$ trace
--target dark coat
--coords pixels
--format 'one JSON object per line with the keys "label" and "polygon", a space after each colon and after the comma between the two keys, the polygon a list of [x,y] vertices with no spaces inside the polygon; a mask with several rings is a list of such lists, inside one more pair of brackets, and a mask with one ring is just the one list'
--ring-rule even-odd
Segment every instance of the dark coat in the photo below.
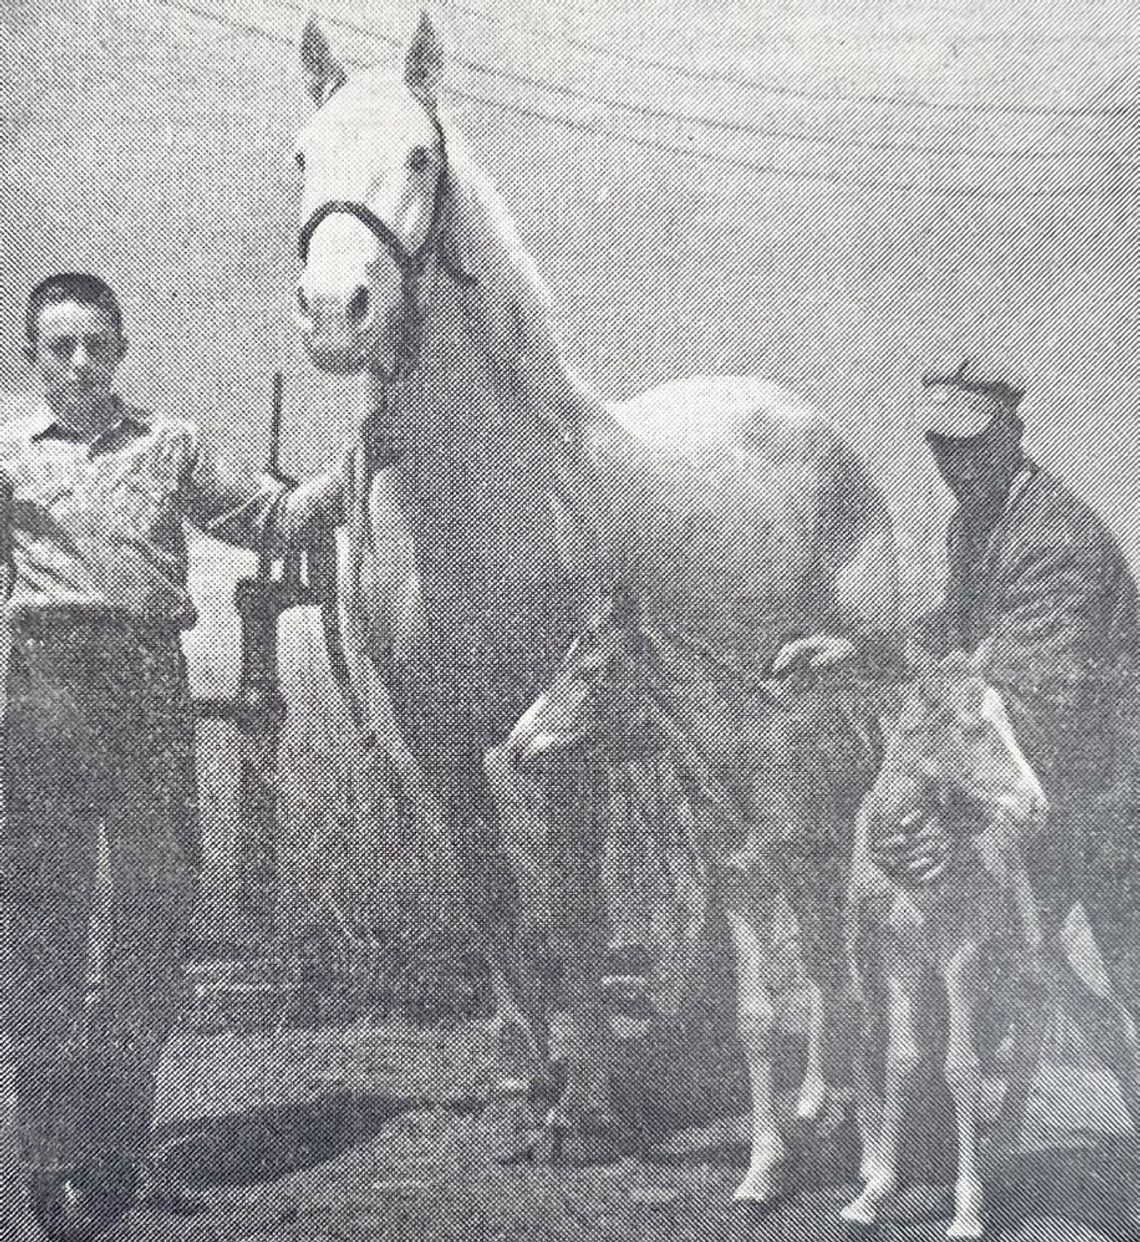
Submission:
{"label": "dark coat", "polygon": [[1026,477],[1016,479],[1003,513],[973,528],[960,508],[952,517],[948,533],[949,577],[944,604],[919,624],[917,638],[938,655],[956,647],[972,652],[988,641],[987,679],[1002,693],[1022,749],[1037,774],[1051,807],[1049,836],[1057,847],[1055,853],[1045,841],[1035,871],[1062,866],[1095,876],[1094,862],[1118,867],[1135,853],[1133,809],[1140,804],[1140,629],[1136,584],[1115,537],[1092,509],[1047,472],[1026,461]]}

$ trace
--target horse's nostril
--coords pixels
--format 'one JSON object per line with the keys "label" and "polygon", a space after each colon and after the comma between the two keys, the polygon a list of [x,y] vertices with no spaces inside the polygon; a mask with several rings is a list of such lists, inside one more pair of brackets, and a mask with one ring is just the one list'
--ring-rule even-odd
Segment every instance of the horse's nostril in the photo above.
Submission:
{"label": "horse's nostril", "polygon": [[346,306],[346,316],[349,322],[355,326],[360,326],[365,320],[368,314],[369,306],[369,296],[367,288],[361,285],[353,293]]}
{"label": "horse's nostril", "polygon": [[311,309],[309,299],[302,285],[298,284],[295,290],[295,299],[296,307],[300,314],[309,318]]}

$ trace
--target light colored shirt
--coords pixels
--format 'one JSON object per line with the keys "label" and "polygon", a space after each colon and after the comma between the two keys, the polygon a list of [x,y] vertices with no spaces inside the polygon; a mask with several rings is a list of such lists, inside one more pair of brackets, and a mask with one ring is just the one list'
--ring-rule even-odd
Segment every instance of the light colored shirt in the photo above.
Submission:
{"label": "light colored shirt", "polygon": [[118,614],[147,623],[189,628],[197,616],[187,588],[188,561],[183,519],[224,542],[258,551],[280,552],[305,545],[321,530],[344,522],[343,483],[339,472],[320,473],[296,488],[228,463],[204,444],[191,421],[153,416],[117,400],[118,421],[91,442],[63,425],[45,403],[0,422],[0,471],[13,485],[12,542],[16,571],[11,604],[15,616],[62,605],[93,616]]}

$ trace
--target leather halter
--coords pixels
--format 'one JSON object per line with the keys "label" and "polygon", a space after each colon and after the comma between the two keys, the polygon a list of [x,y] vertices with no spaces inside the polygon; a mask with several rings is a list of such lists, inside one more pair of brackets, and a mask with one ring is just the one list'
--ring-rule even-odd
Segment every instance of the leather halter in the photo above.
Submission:
{"label": "leather halter", "polygon": [[306,263],[312,238],[320,224],[332,214],[349,215],[365,225],[385,248],[401,273],[406,291],[422,275],[432,254],[436,253],[440,267],[456,282],[465,286],[475,285],[476,279],[453,264],[439,249],[450,178],[445,136],[438,120],[430,116],[437,135],[440,158],[440,168],[436,181],[429,227],[419,246],[410,252],[388,224],[365,204],[349,200],[328,200],[315,209],[302,226],[298,238],[298,248],[301,261]]}

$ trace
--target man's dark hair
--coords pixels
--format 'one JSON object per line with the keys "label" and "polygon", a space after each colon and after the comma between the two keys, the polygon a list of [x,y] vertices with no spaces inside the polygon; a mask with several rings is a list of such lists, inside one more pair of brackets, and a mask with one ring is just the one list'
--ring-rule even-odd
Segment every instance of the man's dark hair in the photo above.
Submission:
{"label": "man's dark hair", "polygon": [[48,277],[33,288],[27,297],[25,324],[27,341],[35,343],[39,317],[45,307],[67,302],[97,307],[109,316],[117,332],[122,333],[123,321],[121,308],[115,294],[108,284],[98,276],[86,273],[60,273]]}

